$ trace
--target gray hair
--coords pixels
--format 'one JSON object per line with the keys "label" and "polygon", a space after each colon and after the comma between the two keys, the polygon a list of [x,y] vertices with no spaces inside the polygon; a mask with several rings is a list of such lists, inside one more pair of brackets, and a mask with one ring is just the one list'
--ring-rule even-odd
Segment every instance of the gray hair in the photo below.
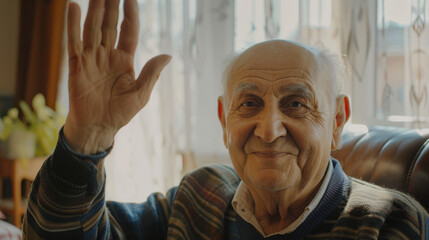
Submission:
{"label": "gray hair", "polygon": [[[331,52],[325,49],[321,49],[313,47],[304,46],[312,52],[315,57],[317,61],[319,77],[323,77],[331,80],[332,84],[332,95],[335,99],[342,94],[343,81],[346,77],[348,75],[346,71],[345,65],[340,55]],[[229,56],[225,62],[225,66],[223,72],[221,82],[222,96],[226,99],[226,92],[229,80],[233,70],[234,65],[240,56],[242,52]]]}
{"label": "gray hair", "polygon": [[234,53],[233,55],[228,56],[224,64],[225,66],[222,74],[221,83],[222,96],[225,97],[226,97],[226,92],[229,79],[232,73],[233,67],[239,57],[240,57],[241,53],[242,52],[238,53]]}
{"label": "gray hair", "polygon": [[331,80],[332,86],[332,95],[335,99],[342,94],[343,84],[344,80],[347,76],[346,69],[344,62],[340,55],[330,52],[329,50],[316,48],[312,47],[307,47],[312,50],[318,63],[318,68],[319,78],[325,78]]}

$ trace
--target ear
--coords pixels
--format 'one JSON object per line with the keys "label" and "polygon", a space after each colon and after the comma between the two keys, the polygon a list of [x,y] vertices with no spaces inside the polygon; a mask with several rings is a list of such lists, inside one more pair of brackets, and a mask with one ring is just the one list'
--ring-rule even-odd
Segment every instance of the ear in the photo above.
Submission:
{"label": "ear", "polygon": [[341,142],[341,137],[343,129],[350,116],[350,106],[348,97],[344,95],[342,95],[337,98],[336,103],[336,107],[334,119],[333,124],[334,122],[333,129],[333,137],[331,145],[331,150],[334,150],[338,148]]}
{"label": "ear", "polygon": [[227,141],[226,123],[225,117],[224,104],[224,100],[222,96],[219,96],[218,101],[218,117],[220,122],[222,126],[223,132],[223,138],[225,147],[228,148]]}

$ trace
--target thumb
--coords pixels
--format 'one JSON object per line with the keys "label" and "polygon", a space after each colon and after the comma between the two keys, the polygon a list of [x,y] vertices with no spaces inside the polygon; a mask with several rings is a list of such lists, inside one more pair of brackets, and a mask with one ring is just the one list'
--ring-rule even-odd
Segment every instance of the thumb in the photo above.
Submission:
{"label": "thumb", "polygon": [[170,61],[172,57],[166,54],[161,54],[149,60],[144,66],[136,82],[136,86],[139,93],[139,97],[145,105],[149,99],[150,95],[155,84],[159,77],[161,72]]}

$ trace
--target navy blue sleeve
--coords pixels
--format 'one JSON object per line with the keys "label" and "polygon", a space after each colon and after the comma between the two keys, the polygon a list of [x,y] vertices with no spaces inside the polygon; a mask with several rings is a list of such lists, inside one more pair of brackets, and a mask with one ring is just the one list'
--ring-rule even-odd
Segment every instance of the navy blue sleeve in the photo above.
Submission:
{"label": "navy blue sleeve", "polygon": [[89,159],[83,159],[71,152],[63,142],[64,138],[60,137],[56,148],[52,156],[47,159],[40,170],[33,184],[30,194],[26,213],[24,217],[23,228],[23,239],[123,239],[126,235],[128,239],[164,239],[167,232],[168,219],[171,205],[175,196],[176,188],[171,189],[165,196],[158,193],[150,195],[147,201],[139,204],[129,203],[119,203],[105,201],[105,173],[102,160],[99,155]]}
{"label": "navy blue sleeve", "polygon": [[118,225],[120,225],[123,232],[127,239],[166,239],[171,206],[174,200],[175,194],[176,196],[177,187],[176,187],[169,190],[165,196],[160,193],[154,193],[149,196],[146,202],[142,203],[129,203],[107,202],[107,205],[109,212],[116,221]]}

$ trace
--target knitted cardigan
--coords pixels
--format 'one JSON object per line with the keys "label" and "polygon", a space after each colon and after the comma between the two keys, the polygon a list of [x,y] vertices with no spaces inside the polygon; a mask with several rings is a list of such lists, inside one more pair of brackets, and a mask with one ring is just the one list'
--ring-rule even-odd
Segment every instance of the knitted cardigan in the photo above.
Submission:
{"label": "knitted cardigan", "polygon": [[[145,203],[123,203],[104,201],[104,189],[105,177],[102,162],[96,163],[77,159],[66,150],[62,144],[58,144],[53,156],[47,159],[33,184],[23,225],[23,239],[263,239],[259,232],[237,215],[230,204],[240,180],[233,168],[222,165],[213,165],[196,170],[184,177],[178,187],[170,189],[165,196],[159,193],[151,194]],[[301,225],[290,234],[272,236],[267,239],[429,239],[428,213],[413,198],[400,192],[383,188],[346,176],[337,160],[333,160],[334,170],[326,191],[319,204]]]}

